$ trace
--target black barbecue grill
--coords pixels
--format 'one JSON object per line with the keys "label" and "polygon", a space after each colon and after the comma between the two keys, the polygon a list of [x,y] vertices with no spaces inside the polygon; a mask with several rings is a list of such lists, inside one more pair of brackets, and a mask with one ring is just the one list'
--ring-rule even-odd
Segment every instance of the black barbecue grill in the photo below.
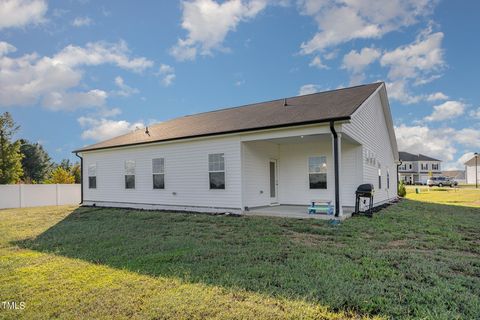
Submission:
{"label": "black barbecue grill", "polygon": [[[365,214],[369,216],[371,216],[373,212],[373,204],[374,188],[373,184],[362,184],[360,185],[359,185],[355,193],[356,194],[355,213],[353,214]],[[367,210],[363,212],[360,212],[360,204],[361,198],[364,198],[363,202],[365,205],[366,201],[366,198],[370,199],[369,200],[369,206]]]}

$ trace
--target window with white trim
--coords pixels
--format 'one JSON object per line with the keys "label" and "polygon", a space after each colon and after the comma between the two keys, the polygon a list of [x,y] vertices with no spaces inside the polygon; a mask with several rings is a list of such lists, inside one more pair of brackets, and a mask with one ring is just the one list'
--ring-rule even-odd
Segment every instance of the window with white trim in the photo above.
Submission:
{"label": "window with white trim", "polygon": [[327,167],[326,156],[311,156],[308,160],[309,172],[308,170],[309,176],[309,189],[327,189]]}
{"label": "window with white trim", "polygon": [[153,185],[153,189],[164,189],[165,187],[164,171],[165,163],[164,158],[154,158],[156,159],[152,159],[152,171]]}
{"label": "window with white trim", "polygon": [[381,189],[382,187],[382,177],[381,166],[379,162],[378,165],[378,188]]}
{"label": "window with white trim", "polygon": [[387,189],[390,189],[390,177],[389,170],[387,167]]}
{"label": "window with white trim", "polygon": [[89,189],[96,189],[96,164],[90,164],[88,167],[88,185]]}
{"label": "window with white trim", "polygon": [[432,166],[432,170],[439,170],[439,164],[437,163],[433,163]]}
{"label": "window with white trim", "polygon": [[421,170],[428,170],[428,163],[421,163]]}
{"label": "window with white trim", "polygon": [[209,185],[210,189],[225,189],[225,168],[224,153],[218,153],[216,154],[209,154],[208,157],[209,181]]}
{"label": "window with white trim", "polygon": [[135,189],[135,160],[126,160],[125,163],[125,189]]}

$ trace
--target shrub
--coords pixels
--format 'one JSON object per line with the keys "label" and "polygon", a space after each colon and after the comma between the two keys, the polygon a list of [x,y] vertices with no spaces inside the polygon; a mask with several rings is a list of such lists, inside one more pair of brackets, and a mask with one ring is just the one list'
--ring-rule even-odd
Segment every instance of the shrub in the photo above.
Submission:
{"label": "shrub", "polygon": [[406,195],[406,189],[403,181],[400,181],[399,185],[398,186],[398,196],[403,197],[407,196]]}

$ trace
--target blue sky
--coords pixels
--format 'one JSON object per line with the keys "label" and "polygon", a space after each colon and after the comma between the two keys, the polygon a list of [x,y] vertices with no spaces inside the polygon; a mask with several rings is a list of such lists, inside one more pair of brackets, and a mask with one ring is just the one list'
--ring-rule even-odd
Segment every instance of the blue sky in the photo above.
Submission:
{"label": "blue sky", "polygon": [[361,0],[241,0],[219,1],[207,0],[171,1],[94,1],[0,0],[0,112],[10,111],[21,126],[18,136],[42,143],[54,159],[74,158],[70,152],[75,148],[133,130],[137,127],[187,114],[371,82],[386,81],[400,149],[441,158],[447,168],[461,168],[464,160],[480,149],[480,94],[478,85],[480,46],[478,41],[480,1],[393,0],[389,1]]}

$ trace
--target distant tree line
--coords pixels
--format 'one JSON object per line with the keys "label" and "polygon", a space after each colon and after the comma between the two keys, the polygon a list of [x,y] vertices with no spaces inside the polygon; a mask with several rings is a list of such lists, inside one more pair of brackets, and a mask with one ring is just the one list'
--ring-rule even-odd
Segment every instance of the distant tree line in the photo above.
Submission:
{"label": "distant tree line", "polygon": [[75,183],[80,183],[81,177],[80,163],[73,163],[68,159],[64,159],[59,163],[53,162],[45,149],[38,143],[33,143],[24,139],[13,141],[13,137],[20,127],[15,122],[8,111],[0,115],[0,184],[9,184],[24,183],[28,184],[45,183],[55,184],[56,183],[68,184]]}

